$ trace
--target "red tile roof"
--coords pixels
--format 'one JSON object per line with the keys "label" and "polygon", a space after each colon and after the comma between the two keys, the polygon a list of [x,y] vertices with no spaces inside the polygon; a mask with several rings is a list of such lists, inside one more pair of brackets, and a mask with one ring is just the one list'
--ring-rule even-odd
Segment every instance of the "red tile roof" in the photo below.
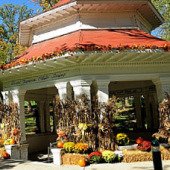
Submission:
{"label": "red tile roof", "polygon": [[5,69],[18,65],[23,64],[25,64],[31,61],[43,60],[49,58],[53,56],[61,55],[63,52],[68,51],[73,51],[77,50],[90,51],[98,50],[102,51],[114,49],[120,49],[118,50],[137,48],[137,49],[142,48],[162,48],[166,50],[170,50],[170,41],[166,41],[153,36],[140,30],[134,29],[135,30],[127,29],[118,29],[116,30],[81,30],[71,33],[52,39],[42,42],[33,45],[26,50],[25,53],[10,63],[3,66],[2,68]]}
{"label": "red tile roof", "polygon": [[54,5],[53,8],[56,8],[67,4],[71,2],[73,0],[59,0],[59,2]]}

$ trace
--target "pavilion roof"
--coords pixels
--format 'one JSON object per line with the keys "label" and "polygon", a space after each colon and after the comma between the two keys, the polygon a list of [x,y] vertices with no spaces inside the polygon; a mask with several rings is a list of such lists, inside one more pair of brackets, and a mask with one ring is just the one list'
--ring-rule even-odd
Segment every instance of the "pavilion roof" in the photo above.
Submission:
{"label": "pavilion roof", "polygon": [[65,5],[71,2],[73,0],[59,0],[59,2],[54,5],[53,8],[55,8],[59,7],[63,5]]}
{"label": "pavilion roof", "polygon": [[118,50],[118,51],[129,50],[161,49],[165,51],[170,51],[170,42],[160,39],[149,34],[143,31],[136,29],[115,29],[113,30],[81,30],[58,37],[49,40],[34,44],[25,51],[22,55],[17,57],[11,62],[1,66],[2,69],[8,69],[20,65],[24,65],[30,62],[34,62],[49,59],[57,56],[59,57],[68,52],[87,51],[91,52],[92,51],[103,51],[103,52],[107,51]]}

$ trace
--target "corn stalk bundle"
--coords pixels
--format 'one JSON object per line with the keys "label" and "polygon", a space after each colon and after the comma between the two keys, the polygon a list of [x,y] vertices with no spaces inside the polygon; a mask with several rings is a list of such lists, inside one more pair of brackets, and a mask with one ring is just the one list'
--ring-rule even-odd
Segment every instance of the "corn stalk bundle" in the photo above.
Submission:
{"label": "corn stalk bundle", "polygon": [[170,145],[170,97],[167,93],[166,95],[166,99],[165,99],[161,102],[159,106],[160,122],[160,127],[158,132],[152,135],[155,137],[159,139],[160,140],[162,140],[163,138],[163,140],[168,142]]}
{"label": "corn stalk bundle", "polygon": [[116,98],[114,98],[110,99],[108,103],[101,104],[97,103],[97,98],[95,102],[96,103],[94,108],[92,110],[88,99],[86,95],[81,95],[75,100],[71,100],[67,99],[63,100],[60,100],[59,96],[55,96],[54,107],[54,111],[56,119],[57,125],[57,130],[61,130],[65,132],[67,137],[67,141],[81,142],[79,141],[88,143],[91,148],[94,149],[100,148],[107,149],[113,149],[115,148],[113,127],[114,123],[113,116],[116,112],[116,108],[115,101],[116,103]]}
{"label": "corn stalk bundle", "polygon": [[[0,106],[0,116],[2,121],[1,126],[1,133],[2,137],[4,140],[9,139],[14,139],[18,145],[19,144],[20,144],[21,135],[20,130],[20,121],[18,109],[18,105],[14,103],[11,102],[9,105],[6,105],[1,103]],[[14,129],[17,129],[18,131],[18,133],[16,134],[13,133]]]}

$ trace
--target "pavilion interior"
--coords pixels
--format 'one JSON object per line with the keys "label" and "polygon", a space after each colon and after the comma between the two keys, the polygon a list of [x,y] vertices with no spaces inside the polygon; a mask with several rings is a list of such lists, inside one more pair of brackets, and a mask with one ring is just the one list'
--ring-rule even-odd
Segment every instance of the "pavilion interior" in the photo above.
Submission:
{"label": "pavilion interior", "polygon": [[[118,132],[123,132],[128,133],[131,138],[135,133],[143,135],[149,134],[148,136],[158,129],[159,123],[158,106],[158,102],[155,85],[150,81],[114,81],[110,82],[108,86],[110,99],[113,95],[120,99],[117,104],[121,113],[116,118],[115,124]],[[54,98],[58,93],[56,86],[46,88],[30,90],[26,92],[25,97],[25,126],[27,141],[29,145],[29,153],[47,151],[47,147],[49,146],[50,142],[56,142],[56,121],[55,116],[53,110],[54,102]],[[68,81],[67,86],[67,98],[72,99],[74,98],[74,92],[72,86]],[[97,82],[93,81],[91,85],[91,100],[97,93]],[[93,108],[93,99],[91,105]]]}

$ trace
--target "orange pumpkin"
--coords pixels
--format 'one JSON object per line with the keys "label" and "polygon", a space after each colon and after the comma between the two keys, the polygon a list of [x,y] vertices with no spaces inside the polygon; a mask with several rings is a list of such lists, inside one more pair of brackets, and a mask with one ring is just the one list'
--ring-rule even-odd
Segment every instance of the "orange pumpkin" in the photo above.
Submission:
{"label": "orange pumpkin", "polygon": [[10,157],[10,155],[4,150],[2,153],[2,157],[5,159],[9,159]]}
{"label": "orange pumpkin", "polygon": [[85,158],[84,160],[83,158],[79,160],[78,163],[79,166],[84,167],[86,166],[86,163]]}
{"label": "orange pumpkin", "polygon": [[57,148],[63,148],[64,143],[62,141],[58,141],[57,144]]}

